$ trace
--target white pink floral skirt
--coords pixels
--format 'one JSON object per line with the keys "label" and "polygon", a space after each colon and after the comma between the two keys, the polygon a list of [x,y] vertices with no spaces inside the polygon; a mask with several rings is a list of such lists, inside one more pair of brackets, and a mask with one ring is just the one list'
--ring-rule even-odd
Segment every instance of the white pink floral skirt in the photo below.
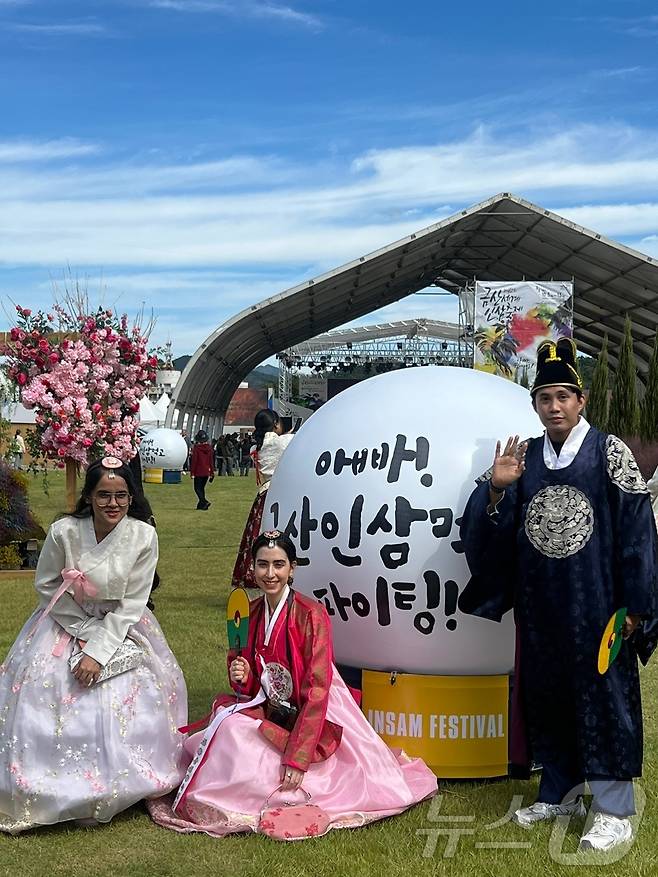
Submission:
{"label": "white pink floral skirt", "polygon": [[[139,623],[131,628],[130,635],[147,651],[148,657],[144,665],[86,689],[72,676],[68,664],[68,650],[59,658],[51,654],[60,627],[48,616],[31,638],[27,638],[41,614],[38,609],[25,625],[0,669],[0,830],[13,834],[35,827],[76,819],[104,822],[142,799],[166,794],[180,783],[183,773],[181,766],[183,738],[176,730],[187,721],[187,698],[184,678],[153,614],[147,609]],[[98,615],[110,607],[97,604]]]}

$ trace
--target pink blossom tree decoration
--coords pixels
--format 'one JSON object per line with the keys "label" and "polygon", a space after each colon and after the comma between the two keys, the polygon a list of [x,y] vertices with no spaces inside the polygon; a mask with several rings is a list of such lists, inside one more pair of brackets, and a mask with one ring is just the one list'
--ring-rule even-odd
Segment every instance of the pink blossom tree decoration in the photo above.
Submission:
{"label": "pink blossom tree decoration", "polygon": [[94,459],[111,454],[127,462],[136,454],[139,402],[155,378],[156,358],[148,353],[146,335],[138,324],[129,327],[127,315],[116,317],[112,311],[99,307],[95,313],[89,314],[71,299],[68,310],[55,304],[52,314],[16,306],[17,318],[5,350],[7,375],[20,387],[21,399],[26,408],[35,409],[36,430],[28,436],[32,457],[55,460],[61,466],[72,463],[84,466]]}

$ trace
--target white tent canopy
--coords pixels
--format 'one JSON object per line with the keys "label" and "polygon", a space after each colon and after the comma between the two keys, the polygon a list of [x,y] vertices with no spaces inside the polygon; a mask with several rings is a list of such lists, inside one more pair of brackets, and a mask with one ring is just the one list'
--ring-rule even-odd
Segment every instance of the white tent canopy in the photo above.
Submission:
{"label": "white tent canopy", "polygon": [[2,405],[2,417],[12,424],[19,424],[24,425],[36,423],[35,417],[36,413],[34,409],[26,409],[21,402],[11,402]]}
{"label": "white tent canopy", "polygon": [[140,426],[149,425],[156,426],[165,421],[165,415],[161,413],[151,401],[145,396],[140,400],[139,407],[139,416]]}
{"label": "white tent canopy", "polygon": [[153,406],[158,411],[161,416],[163,422],[166,417],[167,412],[170,402],[170,398],[165,391]]}
{"label": "white tent canopy", "polygon": [[610,340],[609,361],[615,370],[626,315],[630,316],[638,376],[645,382],[658,326],[658,261],[510,193],[502,193],[367,255],[246,308],[212,332],[192,356],[174,390],[167,420],[172,427],[217,432],[234,392],[249,371],[272,355],[296,346],[431,285],[457,294],[475,279],[511,281],[525,278],[574,281],[574,335],[582,353],[597,355],[606,332]]}

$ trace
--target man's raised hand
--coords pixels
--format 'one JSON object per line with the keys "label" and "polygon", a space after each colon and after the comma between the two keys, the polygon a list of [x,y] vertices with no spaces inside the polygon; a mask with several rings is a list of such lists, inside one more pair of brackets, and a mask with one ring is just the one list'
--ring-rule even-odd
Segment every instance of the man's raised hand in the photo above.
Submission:
{"label": "man's raised hand", "polygon": [[505,447],[501,454],[501,441],[497,441],[490,485],[494,491],[503,491],[521,477],[525,468],[525,455],[527,447],[527,442],[519,442],[519,435],[508,438]]}

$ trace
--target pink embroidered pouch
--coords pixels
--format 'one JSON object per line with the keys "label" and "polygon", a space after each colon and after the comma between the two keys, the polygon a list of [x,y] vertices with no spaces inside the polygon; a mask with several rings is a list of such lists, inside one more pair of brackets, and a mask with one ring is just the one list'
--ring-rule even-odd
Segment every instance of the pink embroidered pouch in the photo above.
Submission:
{"label": "pink embroidered pouch", "polygon": [[281,790],[277,788],[266,800],[260,815],[258,831],[275,840],[284,841],[293,841],[316,837],[326,834],[330,828],[330,818],[327,813],[315,804],[310,803],[311,797],[305,790],[300,789],[306,797],[306,802],[299,804],[287,802],[274,806],[269,805],[271,798]]}

